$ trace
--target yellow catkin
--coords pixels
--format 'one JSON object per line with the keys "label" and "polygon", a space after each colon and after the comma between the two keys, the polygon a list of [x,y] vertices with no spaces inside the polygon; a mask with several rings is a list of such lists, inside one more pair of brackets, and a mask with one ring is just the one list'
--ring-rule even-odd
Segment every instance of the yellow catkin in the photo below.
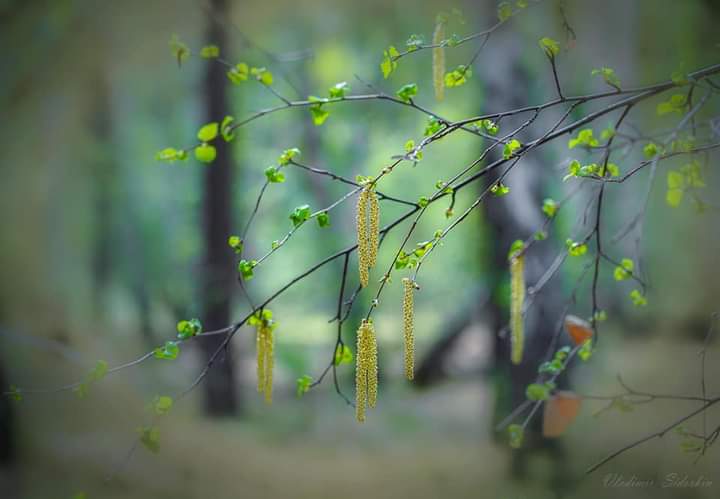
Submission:
{"label": "yellow catkin", "polygon": [[369,224],[367,237],[368,241],[368,266],[373,267],[376,265],[379,241],[379,229],[380,223],[379,204],[378,199],[374,191],[368,188],[368,206]]}
{"label": "yellow catkin", "polygon": [[403,321],[404,343],[404,356],[405,374],[408,380],[413,380],[414,376],[414,311],[413,294],[415,285],[413,281],[407,277],[402,280],[404,289],[403,302]]}
{"label": "yellow catkin", "polygon": [[374,408],[377,402],[378,384],[377,343],[373,325],[372,322],[363,320],[357,332],[356,371],[356,417],[359,422],[365,422],[367,406]]}
{"label": "yellow catkin", "polygon": [[257,389],[261,394],[265,388],[265,348],[266,344],[265,337],[265,327],[258,327],[256,335],[257,365]]}
{"label": "yellow catkin", "polygon": [[367,399],[367,366],[368,362],[367,341],[367,323],[363,320],[357,332],[356,367],[356,419],[360,422],[364,422],[365,418]]}
{"label": "yellow catkin", "polygon": [[367,218],[369,189],[363,189],[358,197],[356,218],[357,224],[358,259],[360,282],[362,287],[367,286],[369,279],[369,263],[368,240],[367,236],[368,228],[368,222]]}
{"label": "yellow catkin", "polygon": [[511,302],[510,306],[511,310],[510,322],[511,334],[511,360],[513,364],[520,364],[522,360],[524,344],[524,335],[523,308],[525,296],[524,256],[520,255],[510,259],[511,289]]}
{"label": "yellow catkin", "polygon": [[367,326],[367,339],[368,362],[367,371],[367,392],[368,406],[374,408],[376,405],[378,390],[378,365],[377,342],[373,324],[368,321]]}
{"label": "yellow catkin", "polygon": [[265,336],[265,375],[264,394],[265,402],[269,405],[272,401],[273,376],[274,360],[274,334],[272,328],[268,326]]}
{"label": "yellow catkin", "polygon": [[257,327],[257,336],[256,340],[257,350],[257,390],[264,395],[265,403],[271,404],[272,400],[273,371],[274,363],[274,339],[273,326],[262,324]]}
{"label": "yellow catkin", "polygon": [[[432,70],[433,76],[433,82],[436,100],[440,101],[443,100],[444,96],[445,56],[445,51],[444,47],[437,47],[433,49],[433,66]],[[445,38],[445,21],[442,19],[438,19],[436,23],[433,35],[432,44],[437,45],[441,43]]]}

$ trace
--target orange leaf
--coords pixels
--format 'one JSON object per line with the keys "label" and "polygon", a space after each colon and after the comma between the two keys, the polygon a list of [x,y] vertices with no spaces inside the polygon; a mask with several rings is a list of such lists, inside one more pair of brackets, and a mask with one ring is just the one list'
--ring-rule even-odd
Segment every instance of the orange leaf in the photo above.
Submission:
{"label": "orange leaf", "polygon": [[549,438],[558,437],[563,433],[576,417],[579,412],[582,400],[581,398],[572,392],[566,391],[559,391],[545,402],[543,418],[543,436]]}
{"label": "orange leaf", "polygon": [[577,345],[583,345],[588,339],[592,338],[593,332],[591,325],[587,322],[575,316],[569,315],[565,317],[565,327],[573,342]]}

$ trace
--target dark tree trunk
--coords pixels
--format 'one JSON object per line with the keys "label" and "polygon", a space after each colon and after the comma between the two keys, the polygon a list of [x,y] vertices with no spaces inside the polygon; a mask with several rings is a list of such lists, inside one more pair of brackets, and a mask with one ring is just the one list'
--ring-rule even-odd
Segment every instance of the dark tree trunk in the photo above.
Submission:
{"label": "dark tree trunk", "polygon": [[[223,140],[216,140],[217,156],[214,162],[206,167],[204,182],[204,238],[206,246],[203,278],[204,324],[206,329],[220,328],[229,324],[232,291],[234,286],[233,257],[227,246],[227,239],[232,229],[232,207],[231,192],[233,175],[229,148]],[[232,352],[229,345],[227,349],[209,371],[205,381],[205,406],[207,414],[213,416],[225,416],[237,413],[239,401],[235,383]],[[208,63],[204,84],[207,114],[207,121],[221,121],[229,110],[225,72],[219,64]],[[227,2],[223,0],[211,0],[207,41],[223,48],[227,47],[225,30],[222,23],[228,16]],[[213,354],[223,341],[222,335],[204,338],[203,347],[208,357]]]}
{"label": "dark tree trunk", "polygon": [[[526,387],[536,379],[538,366],[543,360],[557,328],[562,310],[562,296],[558,278],[551,280],[536,297],[525,318],[525,347],[521,365],[512,365],[510,361],[510,334],[500,334],[509,324],[509,297],[501,295],[508,291],[509,273],[508,250],[516,239],[526,240],[541,228],[544,219],[541,209],[548,169],[541,155],[548,154],[547,150],[533,152],[519,162],[504,181],[512,190],[504,197],[490,197],[482,205],[485,212],[484,223],[489,224],[494,243],[491,253],[491,274],[488,279],[493,294],[488,308],[491,327],[497,333],[495,351],[496,394],[495,421],[502,419],[526,399]],[[483,114],[528,106],[528,96],[537,93],[533,78],[522,64],[522,41],[514,34],[499,33],[492,41],[501,51],[485,52],[484,56],[493,60],[485,60],[483,64],[494,69],[484,73],[486,104]],[[548,450],[557,459],[561,450],[555,442],[540,438],[542,413],[536,415],[527,429],[524,448],[513,452],[513,473],[521,478],[525,473],[525,465],[529,454],[542,448]],[[535,245],[525,256],[525,276],[527,285],[533,285],[550,266],[558,250],[558,245],[549,240]],[[549,123],[543,121],[527,128],[517,136],[523,142],[536,138]],[[527,120],[529,114],[517,118],[502,121],[499,135],[507,134]],[[492,162],[502,157],[502,148],[498,147],[488,156],[487,163]],[[497,181],[504,167],[488,177],[484,189]],[[549,88],[543,81],[542,88]]]}

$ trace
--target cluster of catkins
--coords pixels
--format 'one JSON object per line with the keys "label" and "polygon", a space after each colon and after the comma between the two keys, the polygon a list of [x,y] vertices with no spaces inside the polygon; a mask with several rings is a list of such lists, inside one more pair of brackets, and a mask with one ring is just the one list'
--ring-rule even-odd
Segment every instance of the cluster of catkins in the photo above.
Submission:
{"label": "cluster of catkins", "polygon": [[[359,423],[365,420],[367,407],[374,408],[377,400],[377,339],[372,321],[364,318],[357,332],[356,373],[356,416]],[[377,198],[371,184],[361,190],[358,202],[357,211],[358,252],[360,281],[363,288],[369,283],[369,269],[376,264],[379,235],[379,208]],[[417,286],[413,279],[403,278],[403,326],[405,375],[411,381],[414,377],[414,316],[413,293]]]}

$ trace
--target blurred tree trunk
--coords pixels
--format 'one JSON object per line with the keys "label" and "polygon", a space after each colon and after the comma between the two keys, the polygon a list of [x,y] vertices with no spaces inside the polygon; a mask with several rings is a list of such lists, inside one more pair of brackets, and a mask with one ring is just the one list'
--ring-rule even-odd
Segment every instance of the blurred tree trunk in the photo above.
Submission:
{"label": "blurred tree trunk", "polygon": [[[232,182],[233,178],[229,146],[222,140],[217,140],[214,144],[217,149],[217,156],[214,162],[206,167],[204,181],[204,213],[203,226],[206,249],[203,275],[204,327],[209,330],[224,327],[230,323],[230,311],[232,291],[234,286],[233,257],[227,245],[227,239],[232,229]],[[209,416],[224,416],[236,413],[240,406],[235,382],[232,351],[229,344],[227,349],[209,371],[205,381],[205,409]],[[207,121],[220,121],[228,112],[227,84],[225,72],[221,65],[208,62],[205,76],[204,89]],[[208,16],[209,27],[207,36],[208,42],[226,48],[226,32],[223,22],[228,16],[227,2],[223,0],[211,0],[209,7],[212,11]],[[202,344],[208,357],[214,353],[225,338],[221,335],[205,338]]]}
{"label": "blurred tree trunk", "polygon": [[[13,415],[10,398],[4,396],[0,398],[0,497],[13,497],[14,484],[13,467],[15,460],[15,447],[13,439]],[[2,360],[0,357],[0,386],[7,387],[8,385],[5,378],[2,364]]]}
{"label": "blurred tree trunk", "polygon": [[[526,399],[526,387],[536,379],[538,366],[542,362],[556,329],[560,315],[563,300],[558,278],[551,279],[534,301],[525,318],[525,347],[521,365],[512,365],[510,361],[510,334],[500,335],[509,324],[509,292],[508,252],[511,245],[517,239],[525,240],[541,228],[544,218],[541,210],[547,167],[542,164],[541,151],[535,151],[520,161],[504,181],[511,189],[508,195],[501,197],[490,196],[482,205],[485,215],[483,219],[488,226],[494,243],[490,251],[490,274],[488,278],[492,295],[488,308],[491,330],[496,332],[494,378],[497,382],[494,421],[499,422]],[[488,51],[483,54],[483,65],[494,69],[483,74],[486,98],[482,113],[492,113],[526,106],[532,91],[533,76],[528,68],[522,65],[523,41],[513,32],[498,32],[491,42],[498,47],[503,47],[502,51]],[[527,429],[524,447],[513,452],[513,473],[523,477],[529,455],[541,448],[548,449],[556,459],[560,450],[555,441],[541,439],[542,416],[540,412]],[[550,266],[558,251],[557,246],[549,240],[534,246],[525,258],[525,278],[528,286],[536,282]],[[505,135],[522,124],[530,115],[525,115],[518,118],[502,121],[499,135]],[[520,133],[524,137],[537,137],[550,122],[540,120]],[[488,164],[502,157],[502,147],[497,147],[487,158]],[[488,176],[484,189],[496,182],[504,167]],[[552,88],[550,82],[542,88]]]}

